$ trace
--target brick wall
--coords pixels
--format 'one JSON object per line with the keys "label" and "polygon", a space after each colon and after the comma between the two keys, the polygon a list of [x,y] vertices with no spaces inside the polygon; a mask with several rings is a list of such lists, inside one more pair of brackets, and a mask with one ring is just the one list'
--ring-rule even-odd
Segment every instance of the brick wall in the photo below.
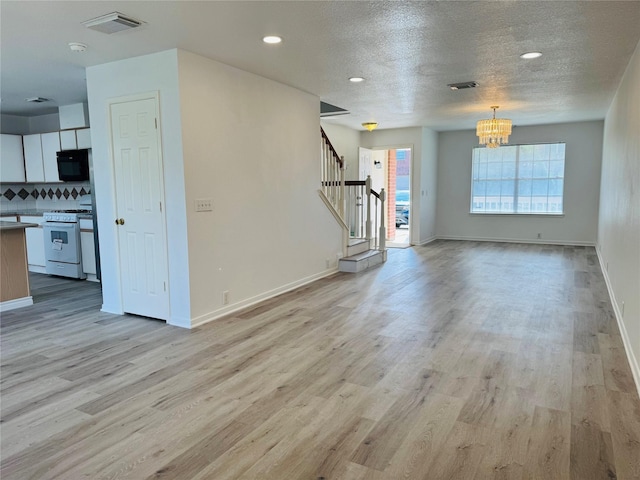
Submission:
{"label": "brick wall", "polygon": [[388,159],[387,163],[388,169],[388,175],[387,206],[387,240],[394,240],[396,231],[395,227],[396,197],[396,171],[397,169],[396,150],[388,150]]}

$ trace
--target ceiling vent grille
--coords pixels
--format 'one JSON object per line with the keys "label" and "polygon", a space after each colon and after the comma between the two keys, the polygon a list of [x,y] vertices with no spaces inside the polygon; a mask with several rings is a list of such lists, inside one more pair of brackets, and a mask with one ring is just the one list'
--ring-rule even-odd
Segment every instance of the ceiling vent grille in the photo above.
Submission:
{"label": "ceiling vent grille", "polygon": [[454,83],[446,85],[452,90],[455,91],[463,89],[474,88],[478,86],[478,83],[474,81],[468,81],[470,82]]}
{"label": "ceiling vent grille", "polygon": [[142,22],[130,17],[124,15],[118,12],[114,12],[96,18],[85,21],[83,25],[91,29],[108,34],[112,34],[121,31],[139,27],[144,23]]}
{"label": "ceiling vent grille", "polygon": [[41,97],[32,97],[25,99],[27,102],[36,103],[43,103],[49,101],[49,99]]}

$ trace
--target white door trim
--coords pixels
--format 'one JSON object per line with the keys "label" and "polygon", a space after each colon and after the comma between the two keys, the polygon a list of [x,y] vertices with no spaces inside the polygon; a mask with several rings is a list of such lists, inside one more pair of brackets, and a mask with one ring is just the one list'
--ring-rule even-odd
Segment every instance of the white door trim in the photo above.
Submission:
{"label": "white door trim", "polygon": [[[116,181],[115,160],[113,148],[114,141],[112,123],[112,106],[118,104],[153,99],[156,107],[158,160],[160,165],[160,193],[162,205],[161,219],[164,248],[163,254],[165,259],[166,277],[166,289],[168,300],[168,310],[165,317],[168,322],[171,317],[170,286],[166,208],[165,178],[164,171],[164,159],[162,145],[161,110],[159,90],[149,92],[109,98],[106,106],[107,110],[108,144],[108,153],[112,178],[112,183],[111,187],[112,211],[117,214],[117,204]],[[114,247],[115,257],[118,261],[116,265],[116,269],[118,277],[120,311],[125,313],[124,306],[124,301],[122,275],[122,271],[120,263],[121,253],[117,233]]]}

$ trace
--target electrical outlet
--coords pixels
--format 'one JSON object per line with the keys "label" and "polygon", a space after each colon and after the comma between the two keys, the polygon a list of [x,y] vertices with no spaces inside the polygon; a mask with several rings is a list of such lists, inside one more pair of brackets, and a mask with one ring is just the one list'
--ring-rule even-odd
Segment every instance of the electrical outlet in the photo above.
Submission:
{"label": "electrical outlet", "polygon": [[223,291],[222,296],[222,301],[223,305],[227,305],[229,302],[229,291],[227,290],[228,291]]}
{"label": "electrical outlet", "polygon": [[195,202],[195,211],[198,212],[212,211],[213,209],[213,203],[211,198],[205,198],[203,199],[196,199]]}

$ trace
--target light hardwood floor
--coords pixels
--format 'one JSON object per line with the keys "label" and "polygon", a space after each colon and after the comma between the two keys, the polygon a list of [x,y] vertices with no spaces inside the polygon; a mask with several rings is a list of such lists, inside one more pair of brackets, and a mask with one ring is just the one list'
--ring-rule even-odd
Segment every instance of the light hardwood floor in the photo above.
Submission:
{"label": "light hardwood floor", "polygon": [[32,280],[36,305],[2,315],[2,464],[1,479],[315,479],[509,479],[640,479],[640,404],[594,248],[440,241],[421,247],[390,251],[387,264],[362,274],[338,274],[193,331],[175,328],[154,320],[100,313],[100,289],[96,284],[38,276]]}

